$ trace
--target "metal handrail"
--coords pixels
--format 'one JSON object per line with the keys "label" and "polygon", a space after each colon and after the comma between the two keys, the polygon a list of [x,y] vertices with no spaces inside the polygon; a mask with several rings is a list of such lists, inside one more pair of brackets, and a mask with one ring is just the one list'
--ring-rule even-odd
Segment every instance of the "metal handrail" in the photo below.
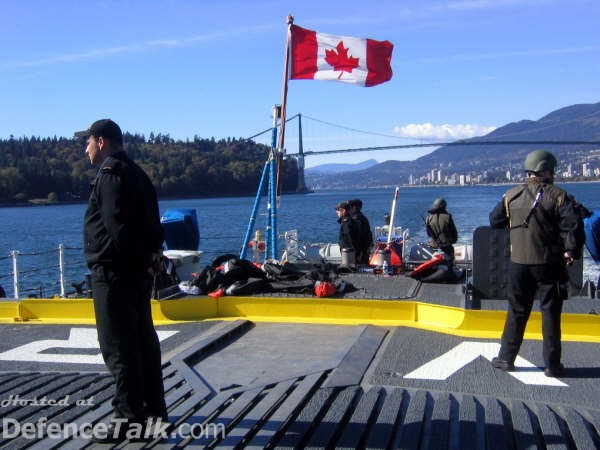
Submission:
{"label": "metal handrail", "polygon": [[65,263],[65,250],[82,250],[81,248],[64,246],[64,244],[59,244],[58,249],[53,249],[36,252],[21,252],[17,250],[12,250],[8,256],[0,257],[0,260],[8,259],[12,259],[12,271],[7,275],[0,276],[0,279],[5,278],[12,277],[13,287],[13,298],[18,299],[23,292],[31,292],[36,291],[43,292],[43,286],[27,289],[23,289],[21,285],[21,279],[25,277],[29,274],[40,272],[44,269],[36,268],[32,268],[25,270],[19,270],[19,257],[30,256],[38,256],[56,252],[58,251],[59,260],[57,265],[48,266],[54,269],[58,268],[59,274],[59,280],[58,282],[60,291],[59,295],[62,299],[66,297],[65,280],[65,268],[80,265],[76,263]]}

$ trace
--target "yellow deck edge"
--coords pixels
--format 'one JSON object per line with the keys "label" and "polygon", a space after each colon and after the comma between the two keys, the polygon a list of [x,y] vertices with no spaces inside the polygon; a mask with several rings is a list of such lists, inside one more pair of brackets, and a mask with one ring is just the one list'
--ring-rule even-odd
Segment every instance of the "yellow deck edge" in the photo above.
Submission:
{"label": "yellow deck edge", "polygon": [[[152,301],[153,320],[158,325],[195,321],[245,319],[257,322],[308,323],[346,325],[369,324],[379,326],[404,326],[466,337],[500,339],[506,315],[506,311],[470,310],[415,301],[324,299],[320,298],[232,297],[213,298],[205,296],[170,300]],[[28,299],[0,302],[0,323],[91,324],[95,322],[92,299],[56,299]],[[564,341],[591,342],[600,342],[600,315],[564,313],[562,317],[562,336]],[[541,339],[541,313],[533,312],[527,326],[525,339]]]}

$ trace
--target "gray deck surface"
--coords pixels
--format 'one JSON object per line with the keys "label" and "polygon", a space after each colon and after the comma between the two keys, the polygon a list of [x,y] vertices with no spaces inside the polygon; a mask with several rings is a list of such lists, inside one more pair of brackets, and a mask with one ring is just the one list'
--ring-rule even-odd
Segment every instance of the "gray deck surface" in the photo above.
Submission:
{"label": "gray deck surface", "polygon": [[[525,341],[515,375],[493,369],[488,361],[499,345],[495,340],[469,339],[402,327],[346,326],[303,324],[253,323],[243,320],[234,322],[209,322],[159,326],[158,332],[176,332],[162,341],[166,395],[172,429],[167,437],[153,441],[120,443],[116,448],[412,448],[416,449],[551,448],[596,449],[600,442],[600,392],[597,387],[600,376],[600,345],[564,342],[564,361],[568,372],[560,380],[543,376],[540,341]],[[68,338],[71,329],[91,327],[56,325],[0,325],[0,401],[11,397],[60,399],[69,396],[68,406],[0,406],[1,418],[13,418],[21,423],[34,422],[44,416],[49,422],[76,423],[107,421],[110,415],[111,381],[102,364],[39,362],[30,350],[30,360],[13,361],[1,358],[10,350],[20,347],[25,355],[28,343],[44,338],[53,340],[40,354],[52,354],[58,361],[62,355],[97,354],[98,348],[64,348],[60,342]],[[14,449],[29,448],[111,448],[78,438],[61,441],[46,437],[31,439],[17,437],[0,440],[0,448]],[[191,439],[179,433],[183,424],[221,425],[226,432]],[[75,401],[93,398],[92,405],[78,406]]]}
{"label": "gray deck surface", "polygon": [[[401,300],[416,301],[460,308],[505,311],[507,306],[507,299],[480,299],[474,302],[467,297],[468,290],[464,280],[454,283],[425,283],[409,277],[404,274],[388,275],[355,272],[353,273],[341,273],[339,277],[355,288],[334,296],[334,298],[351,299]],[[600,314],[600,299],[587,297],[585,292],[571,293],[570,298],[565,301],[563,307],[564,312],[587,314]],[[256,296],[285,297],[316,297],[312,294],[284,293],[256,294]],[[534,302],[533,311],[539,311],[539,302]]]}

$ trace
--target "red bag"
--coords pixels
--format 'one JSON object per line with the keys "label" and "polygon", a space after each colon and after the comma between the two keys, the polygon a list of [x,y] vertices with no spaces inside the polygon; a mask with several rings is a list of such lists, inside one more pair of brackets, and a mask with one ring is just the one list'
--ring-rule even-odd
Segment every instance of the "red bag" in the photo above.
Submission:
{"label": "red bag", "polygon": [[331,283],[330,282],[322,281],[321,282],[317,281],[315,285],[315,294],[319,297],[329,297],[335,295],[336,291],[336,290],[335,286]]}
{"label": "red bag", "polygon": [[210,292],[206,295],[213,297],[214,298],[219,298],[225,295],[225,293],[223,289],[220,288],[212,292]]}

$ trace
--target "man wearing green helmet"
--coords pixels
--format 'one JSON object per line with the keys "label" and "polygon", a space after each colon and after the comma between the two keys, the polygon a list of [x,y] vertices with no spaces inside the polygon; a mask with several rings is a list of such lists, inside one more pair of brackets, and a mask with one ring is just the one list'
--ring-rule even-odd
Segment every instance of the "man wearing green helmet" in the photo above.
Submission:
{"label": "man wearing green helmet", "polygon": [[564,375],[564,368],[561,362],[561,332],[560,319],[563,301],[558,285],[569,280],[566,265],[571,265],[578,252],[577,232],[578,220],[573,199],[562,189],[553,184],[557,161],[554,155],[544,150],[537,150],[528,154],[524,163],[526,179],[524,184],[508,190],[490,214],[490,223],[493,228],[509,228],[510,243],[509,296],[508,311],[498,356],[492,360],[492,366],[507,371],[515,370],[514,362],[522,343],[525,329],[537,293],[541,303],[543,344],[543,356],[546,376],[553,377]]}

